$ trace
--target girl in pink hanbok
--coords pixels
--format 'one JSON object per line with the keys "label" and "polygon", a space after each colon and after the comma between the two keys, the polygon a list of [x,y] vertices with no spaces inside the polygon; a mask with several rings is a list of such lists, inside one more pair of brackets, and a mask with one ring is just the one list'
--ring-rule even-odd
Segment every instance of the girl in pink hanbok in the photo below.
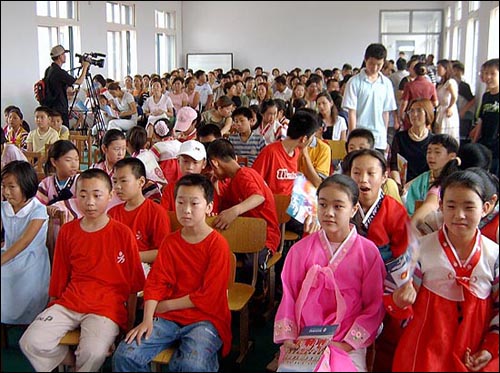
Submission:
{"label": "girl in pink hanbok", "polygon": [[349,222],[357,211],[359,191],[356,183],[349,176],[337,174],[326,178],[318,188],[318,219],[322,229],[302,239],[291,248],[286,258],[282,274],[283,296],[276,315],[274,329],[274,343],[283,343],[280,352],[280,363],[288,349],[297,349],[295,341],[305,326],[326,325],[338,324],[336,333],[314,371],[366,371],[366,347],[373,343],[384,316],[383,295],[383,283],[385,276],[385,267],[378,249],[372,242],[357,234],[356,228]]}

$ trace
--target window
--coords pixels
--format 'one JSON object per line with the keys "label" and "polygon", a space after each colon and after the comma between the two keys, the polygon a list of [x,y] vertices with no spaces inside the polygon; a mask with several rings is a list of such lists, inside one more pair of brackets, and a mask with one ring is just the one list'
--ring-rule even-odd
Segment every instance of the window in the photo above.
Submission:
{"label": "window", "polygon": [[462,1],[457,1],[455,5],[455,21],[460,21],[462,18]]}
{"label": "window", "polygon": [[480,5],[480,1],[469,1],[469,13],[470,13],[474,12],[478,10]]}
{"label": "window", "polygon": [[137,70],[137,55],[135,23],[135,6],[118,2],[106,2],[106,19],[108,24],[107,39],[107,74],[109,78],[119,81],[126,75],[130,75]]}
{"label": "window", "polygon": [[156,73],[161,74],[174,70],[176,67],[175,59],[176,61],[176,12],[166,12],[155,10],[155,18],[156,36],[155,41]]}
{"label": "window", "polygon": [[452,16],[451,7],[448,6],[446,9],[446,20],[445,24],[448,29],[451,25],[451,20]]}
{"label": "window", "polygon": [[50,49],[59,43],[72,52],[67,54],[67,61],[63,68],[68,70],[74,75],[78,74],[79,61],[74,57],[75,53],[81,53],[80,34],[77,19],[77,1],[36,1],[36,7],[37,21],[38,53],[39,57],[38,62],[39,76],[43,77],[46,69],[52,62],[50,55]]}
{"label": "window", "polygon": [[381,27],[380,36],[381,43],[387,48],[388,54],[388,59],[397,59],[400,51],[404,51],[408,58],[412,55],[417,54],[433,54],[436,56],[440,55],[439,50],[440,38],[442,30],[442,25],[443,11],[439,10],[410,10],[408,11],[381,11],[380,16],[380,23]]}
{"label": "window", "polygon": [[76,3],[78,2],[72,1],[36,1],[36,8],[37,16],[58,18],[69,19],[76,19]]}
{"label": "window", "polygon": [[470,87],[475,87],[476,83],[476,76],[475,72],[477,71],[478,44],[479,26],[479,20],[472,18],[467,22],[467,27],[465,55],[465,80],[472,86]]}
{"label": "window", "polygon": [[499,54],[499,31],[498,33],[499,27],[499,6],[493,9],[490,13],[489,37],[487,58],[490,59],[494,58],[498,58]]}
{"label": "window", "polygon": [[455,26],[453,30],[453,38],[451,55],[451,59],[454,60],[458,60],[460,59],[460,55],[461,35],[461,31],[460,27],[456,26]]}

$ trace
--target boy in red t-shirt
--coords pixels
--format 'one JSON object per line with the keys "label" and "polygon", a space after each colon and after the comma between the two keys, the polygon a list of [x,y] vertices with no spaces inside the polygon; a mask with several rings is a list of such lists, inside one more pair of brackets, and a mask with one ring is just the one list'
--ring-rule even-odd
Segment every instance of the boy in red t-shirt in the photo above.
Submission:
{"label": "boy in red t-shirt", "polygon": [[169,362],[169,370],[174,371],[218,371],[219,365],[217,354],[222,345],[222,355],[226,356],[231,348],[231,316],[228,304],[227,287],[230,274],[230,251],[228,243],[222,235],[207,224],[205,218],[211,212],[214,189],[212,184],[206,176],[198,174],[184,175],[176,184],[175,195],[177,219],[183,227],[165,238],[160,248],[154,265],[147,279],[144,291],[145,304],[143,321],[128,333],[124,341],[120,343],[113,357],[113,371],[121,372],[146,371],[149,363],[159,352],[177,342],[181,343]]}
{"label": "boy in red t-shirt", "polygon": [[[126,304],[135,307],[136,294],[144,287],[144,277],[135,238],[128,227],[107,216],[106,209],[112,197],[112,187],[110,177],[101,169],[88,169],[81,174],[77,182],[77,202],[83,217],[65,224],[61,227],[56,244],[49,291],[50,300],[48,308],[39,314],[20,339],[20,347],[36,371],[51,371],[62,363],[66,365],[76,365],[76,371],[97,371],[103,363],[120,330],[128,330],[134,320],[129,319]],[[68,347],[58,343],[67,332],[81,327],[80,341],[75,354]]]}
{"label": "boy in red t-shirt", "polygon": [[[239,216],[256,217],[266,219],[267,226],[266,247],[259,253],[259,268],[265,271],[267,259],[275,253],[280,242],[280,231],[273,193],[259,174],[254,169],[240,166],[237,161],[233,145],[227,139],[218,139],[210,143],[207,153],[210,164],[217,178],[221,179],[230,178],[230,182],[221,197],[220,212],[214,220],[214,228],[227,229],[232,222]],[[245,260],[245,276],[250,276],[252,268],[252,256],[248,255]]]}
{"label": "boy in red t-shirt", "polygon": [[290,120],[287,132],[287,137],[283,140],[272,143],[263,148],[252,166],[264,179],[274,194],[278,194],[291,195],[294,181],[297,176],[298,170],[298,162],[300,150],[308,146],[312,140],[316,131],[319,127],[319,122],[317,116],[306,110],[298,110]]}
{"label": "boy in red t-shirt", "polygon": [[126,225],[131,229],[137,240],[140,257],[142,262],[151,264],[155,260],[160,246],[165,236],[170,233],[170,222],[167,213],[161,206],[149,199],[145,198],[142,193],[142,189],[146,181],[146,171],[143,163],[139,158],[128,157],[117,162],[114,167],[113,182],[114,191],[120,199],[126,202],[112,208],[108,211],[109,216],[121,222]]}

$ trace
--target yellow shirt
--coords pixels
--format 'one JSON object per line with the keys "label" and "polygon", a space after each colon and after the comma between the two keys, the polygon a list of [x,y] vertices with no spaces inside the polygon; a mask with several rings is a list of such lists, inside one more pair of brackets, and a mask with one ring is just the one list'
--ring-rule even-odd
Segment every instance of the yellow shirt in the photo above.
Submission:
{"label": "yellow shirt", "polygon": [[[311,161],[315,170],[320,176],[320,177],[324,178],[330,175],[331,159],[331,150],[329,146],[324,141],[319,140],[315,137],[312,142],[309,146],[308,149]],[[300,158],[299,165],[299,171],[304,174],[304,170],[306,169],[306,165],[304,160]]]}

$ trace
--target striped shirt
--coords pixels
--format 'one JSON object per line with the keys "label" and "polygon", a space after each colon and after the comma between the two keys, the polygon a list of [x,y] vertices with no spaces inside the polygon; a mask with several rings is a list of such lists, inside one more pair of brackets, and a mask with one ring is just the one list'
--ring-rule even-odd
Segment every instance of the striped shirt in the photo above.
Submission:
{"label": "striped shirt", "polygon": [[229,136],[229,141],[233,144],[236,155],[248,158],[248,167],[252,166],[255,160],[260,153],[262,149],[267,145],[262,135],[252,132],[250,136],[246,142],[242,141],[239,134],[233,134]]}

